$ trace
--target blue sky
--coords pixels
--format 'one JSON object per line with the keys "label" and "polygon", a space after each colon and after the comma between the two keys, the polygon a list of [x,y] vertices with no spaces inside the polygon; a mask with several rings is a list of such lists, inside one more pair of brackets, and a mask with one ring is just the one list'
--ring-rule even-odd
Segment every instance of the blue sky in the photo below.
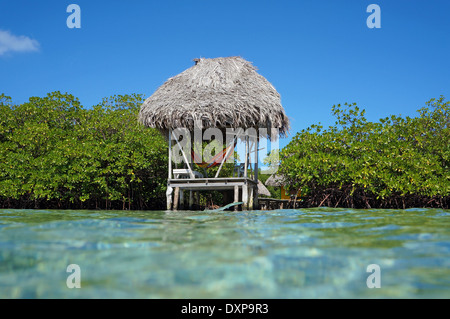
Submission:
{"label": "blue sky", "polygon": [[[192,66],[194,58],[202,57],[209,58],[238,55],[252,62],[281,94],[283,104],[292,124],[291,136],[302,129],[319,122],[327,126],[334,123],[330,107],[336,103],[355,102],[367,111],[367,119],[375,121],[390,114],[413,115],[428,99],[442,95],[450,98],[450,1],[446,0],[303,0],[277,1],[229,0],[135,1],[49,0],[0,0],[0,91],[10,95],[16,103],[23,103],[31,96],[41,96],[56,90],[76,95],[86,108],[96,104],[104,97],[116,94],[139,93],[149,96],[167,79]],[[381,7],[381,29],[369,29],[366,24],[367,6],[373,2]],[[66,24],[68,4],[79,4],[81,11],[81,29],[69,29]],[[280,147],[288,142],[289,138],[281,141]]]}

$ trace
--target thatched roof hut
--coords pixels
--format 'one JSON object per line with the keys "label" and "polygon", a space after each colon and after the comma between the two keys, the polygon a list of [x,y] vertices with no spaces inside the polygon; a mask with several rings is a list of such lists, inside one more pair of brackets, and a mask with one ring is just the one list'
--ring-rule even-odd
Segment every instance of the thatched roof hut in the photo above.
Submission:
{"label": "thatched roof hut", "polygon": [[273,174],[266,180],[265,184],[268,186],[270,186],[279,187],[284,185],[284,177],[281,175],[277,174]]}
{"label": "thatched roof hut", "polygon": [[270,191],[269,191],[263,183],[259,180],[258,179],[258,184],[257,186],[258,190],[258,194],[261,195],[262,195],[270,197],[271,195]]}
{"label": "thatched roof hut", "polygon": [[[256,72],[256,68],[249,62],[239,57],[225,57],[227,58],[201,59],[195,59],[195,65],[181,73],[169,79],[148,98],[144,101],[139,114],[139,119],[144,125],[156,128],[164,132],[170,129],[181,128],[186,128],[193,132],[195,123],[201,123],[203,129],[214,127],[221,129],[230,128],[269,128],[278,128],[280,136],[285,136],[289,129],[289,121],[281,104],[280,96],[273,86],[262,76]],[[270,129],[268,135],[270,138]]]}

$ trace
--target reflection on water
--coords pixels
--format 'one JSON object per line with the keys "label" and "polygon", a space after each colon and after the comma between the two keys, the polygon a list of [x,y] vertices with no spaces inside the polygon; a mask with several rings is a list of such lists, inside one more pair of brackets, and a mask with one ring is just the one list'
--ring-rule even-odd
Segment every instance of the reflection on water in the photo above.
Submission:
{"label": "reflection on water", "polygon": [[[450,298],[450,211],[435,209],[383,210],[358,210],[318,208],[311,209],[245,212],[161,212],[5,210],[0,210],[0,298]],[[81,267],[81,289],[70,289],[66,287],[67,267],[72,263]],[[371,264],[378,264],[381,268],[381,289],[368,289],[366,267]]]}

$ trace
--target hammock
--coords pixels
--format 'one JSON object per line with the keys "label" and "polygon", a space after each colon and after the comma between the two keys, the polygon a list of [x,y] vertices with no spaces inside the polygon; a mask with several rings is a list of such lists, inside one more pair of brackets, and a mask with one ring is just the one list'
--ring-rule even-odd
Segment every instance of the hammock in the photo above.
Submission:
{"label": "hammock", "polygon": [[206,162],[202,161],[201,157],[197,155],[194,151],[194,150],[191,151],[191,155],[193,160],[196,165],[202,168],[206,168],[206,169],[220,165],[222,161],[226,162],[230,156],[232,152],[231,152],[230,148],[234,149],[235,145],[236,144],[231,144],[231,145],[225,148],[214,156],[208,161]]}

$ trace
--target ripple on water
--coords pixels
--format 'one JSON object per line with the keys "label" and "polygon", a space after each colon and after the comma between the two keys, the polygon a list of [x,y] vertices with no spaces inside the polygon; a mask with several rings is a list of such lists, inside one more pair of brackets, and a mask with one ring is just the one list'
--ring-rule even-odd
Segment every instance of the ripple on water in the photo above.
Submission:
{"label": "ripple on water", "polygon": [[[449,298],[450,256],[449,212],[444,210],[413,209],[405,210],[365,210],[319,208],[308,209],[244,212],[157,212],[0,210],[0,298],[72,298],[76,293],[78,298],[313,298],[319,297],[358,298],[389,298],[432,297]],[[67,264],[78,263],[82,270],[82,289],[74,292],[66,288]],[[371,264],[377,264],[381,266],[383,289],[368,289],[366,285],[367,274],[366,267]]]}

